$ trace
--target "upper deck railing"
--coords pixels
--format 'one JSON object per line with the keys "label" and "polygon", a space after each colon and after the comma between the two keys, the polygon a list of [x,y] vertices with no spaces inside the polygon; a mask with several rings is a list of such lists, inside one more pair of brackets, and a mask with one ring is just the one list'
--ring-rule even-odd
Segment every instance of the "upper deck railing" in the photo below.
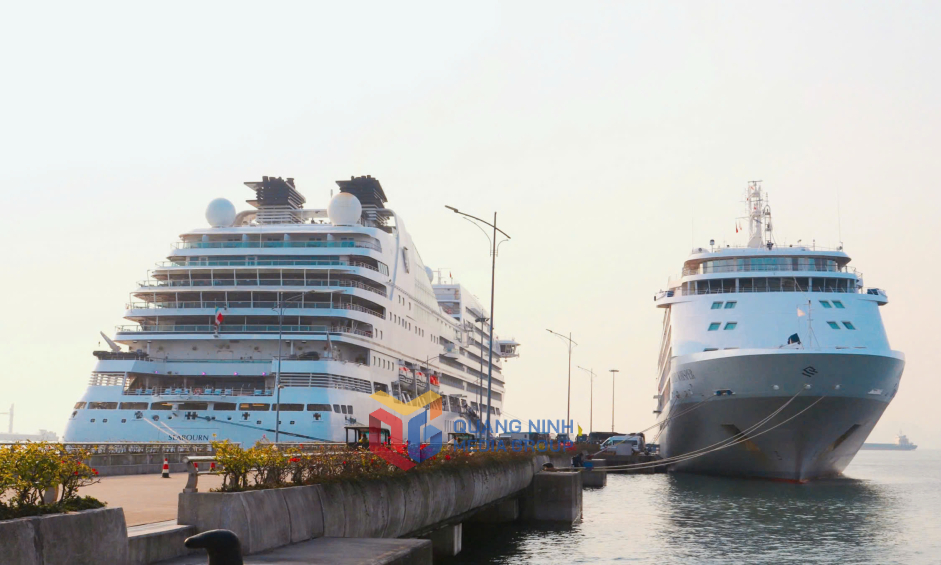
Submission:
{"label": "upper deck railing", "polygon": [[359,248],[370,249],[381,252],[382,248],[378,243],[353,241],[225,241],[221,242],[185,241],[175,243],[173,248],[180,249],[230,249],[253,248]]}
{"label": "upper deck railing", "polygon": [[346,287],[363,289],[385,297],[388,293],[383,289],[370,286],[357,281],[343,280],[326,281],[322,280],[300,281],[276,279],[251,279],[185,280],[153,280],[138,281],[138,286],[142,288],[159,287],[194,287],[217,286],[280,286],[303,287]]}
{"label": "upper deck railing", "polygon": [[864,292],[860,289],[849,289],[834,287],[814,288],[813,290],[806,288],[796,287],[784,287],[772,289],[764,287],[728,288],[686,289],[680,287],[666,291],[660,291],[656,296],[657,300],[667,297],[682,296],[689,296],[713,294],[757,293],[798,292],[807,293],[811,292],[816,293],[828,293],[861,294]]}
{"label": "upper deck railing", "polygon": [[[373,338],[373,331],[363,330],[340,327],[331,327],[328,332],[327,326],[293,325],[280,326],[276,325],[223,325],[219,329],[219,333],[277,333],[281,331],[285,333],[306,333],[310,334],[347,333]],[[116,326],[116,332],[121,333],[213,333],[216,329],[216,325],[177,325],[162,325]]]}
{"label": "upper deck railing", "polygon": [[812,272],[856,273],[855,269],[845,266],[841,268],[835,265],[816,265],[812,263],[804,263],[796,265],[782,263],[769,265],[757,264],[711,266],[698,265],[692,268],[684,268],[682,272],[682,276],[705,274],[735,272]]}
{"label": "upper deck railing", "polygon": [[[127,304],[128,309],[151,310],[159,309],[222,308],[266,309],[277,310],[280,303],[273,301],[193,301],[191,302],[134,302]],[[345,303],[285,301],[284,309],[334,309],[358,311],[378,317],[384,318],[383,313],[355,304]]]}
{"label": "upper deck railing", "polygon": [[340,266],[366,268],[375,271],[380,271],[377,267],[363,262],[334,260],[285,260],[267,259],[245,260],[228,260],[220,259],[202,260],[188,259],[190,260],[167,261],[157,262],[156,267],[217,267],[221,266],[244,267],[289,266]]}

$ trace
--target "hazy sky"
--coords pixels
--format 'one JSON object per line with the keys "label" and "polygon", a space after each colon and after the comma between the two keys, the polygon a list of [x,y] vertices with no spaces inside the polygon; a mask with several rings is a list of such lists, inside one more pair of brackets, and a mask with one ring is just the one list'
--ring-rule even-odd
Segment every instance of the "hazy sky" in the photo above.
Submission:
{"label": "hazy sky", "polygon": [[[573,363],[596,368],[595,429],[610,428],[611,382],[607,369],[618,367],[616,428],[631,431],[653,424],[656,359],[662,314],[651,299],[680,268],[693,242],[745,242],[733,231],[747,180],[762,179],[771,199],[778,241],[836,244],[840,236],[867,286],[886,288],[891,302],[881,309],[892,345],[908,355],[901,390],[870,438],[888,442],[900,428],[923,446],[941,446],[939,301],[929,293],[941,273],[933,248],[938,243],[941,64],[940,3],[925,2],[551,3],[528,3],[182,3],[5,3],[0,44],[0,179],[7,226],[2,288],[0,410],[15,401],[18,431],[62,430],[72,406],[86,386],[100,337],[119,324],[129,293],[186,229],[205,226],[204,206],[219,195],[240,203],[252,194],[241,182],[270,175],[295,177],[310,207],[325,207],[335,180],[368,173],[380,179],[394,209],[405,218],[426,264],[447,269],[487,301],[490,264],[483,235],[444,209],[445,203],[482,216],[498,209],[500,223],[514,239],[501,247],[497,277],[496,330],[523,343],[521,358],[507,362],[507,412],[522,417],[562,417],[566,406],[565,345],[544,330],[571,331],[578,342]],[[573,372],[573,417],[588,428],[588,377]]]}

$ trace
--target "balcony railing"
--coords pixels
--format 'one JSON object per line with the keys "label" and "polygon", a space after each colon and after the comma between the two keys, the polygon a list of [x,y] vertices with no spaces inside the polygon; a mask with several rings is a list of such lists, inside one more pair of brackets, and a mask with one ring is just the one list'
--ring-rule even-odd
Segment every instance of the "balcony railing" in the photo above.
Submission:
{"label": "balcony railing", "polygon": [[234,279],[200,280],[147,280],[137,282],[138,286],[142,288],[169,287],[195,287],[218,286],[278,286],[359,288],[386,297],[386,291],[381,288],[372,287],[356,281],[343,280],[329,281],[318,280],[308,281],[296,281],[277,279]]}
{"label": "balcony railing", "polygon": [[714,294],[757,293],[791,292],[814,293],[831,293],[858,294],[861,292],[856,289],[843,289],[835,287],[828,287],[811,289],[794,287],[788,288],[769,289],[764,287],[751,287],[747,288],[741,288],[737,290],[733,288],[693,289],[685,290],[687,289],[679,288],[667,291],[660,291],[656,296],[656,300],[677,296],[688,296]]}
{"label": "balcony railing", "polygon": [[784,272],[830,272],[853,273],[856,271],[845,266],[841,268],[836,266],[816,265],[811,263],[803,264],[803,263],[796,266],[789,264],[765,265],[740,265],[718,266],[711,266],[704,269],[700,267],[688,268],[683,269],[682,276],[719,273],[736,272],[773,272],[777,271]]}
{"label": "balcony railing", "polygon": [[[151,310],[160,309],[217,308],[245,308],[249,309],[262,308],[278,310],[279,305],[276,301],[193,301],[191,302],[157,302],[153,303],[139,302],[127,304],[128,309],[142,309]],[[312,302],[287,301],[283,304],[285,309],[330,309],[351,310],[366,313],[377,317],[384,318],[383,313],[355,304],[346,303]]]}
{"label": "balcony railing", "polygon": [[333,260],[278,260],[272,259],[238,260],[211,259],[213,260],[166,261],[155,263],[158,268],[177,267],[257,267],[280,266],[343,266],[365,268],[378,271],[377,267],[362,262]]}
{"label": "balcony railing", "polygon": [[361,248],[370,249],[381,252],[381,247],[378,243],[353,241],[237,241],[209,242],[198,241],[194,242],[177,242],[173,247],[177,249],[215,249],[258,248]]}
{"label": "balcony railing", "polygon": [[[216,325],[146,325],[132,326],[116,326],[116,333],[214,333]],[[320,334],[347,333],[373,338],[373,332],[368,330],[355,330],[343,327],[331,327],[328,332],[327,326],[284,325],[281,329],[284,333],[303,333]],[[279,325],[228,325],[222,324],[219,333],[279,333]]]}

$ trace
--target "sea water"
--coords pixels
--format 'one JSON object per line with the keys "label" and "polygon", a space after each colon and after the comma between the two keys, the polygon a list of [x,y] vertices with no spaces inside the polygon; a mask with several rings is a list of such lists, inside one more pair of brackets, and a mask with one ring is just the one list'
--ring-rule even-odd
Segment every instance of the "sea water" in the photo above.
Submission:
{"label": "sea water", "polygon": [[609,475],[606,488],[584,490],[582,521],[570,527],[464,524],[463,552],[446,564],[514,563],[559,564],[581,563],[694,564],[766,563],[853,564],[858,563],[941,564],[941,451],[920,449],[908,452],[860,451],[842,478],[799,484],[678,474],[640,475]]}

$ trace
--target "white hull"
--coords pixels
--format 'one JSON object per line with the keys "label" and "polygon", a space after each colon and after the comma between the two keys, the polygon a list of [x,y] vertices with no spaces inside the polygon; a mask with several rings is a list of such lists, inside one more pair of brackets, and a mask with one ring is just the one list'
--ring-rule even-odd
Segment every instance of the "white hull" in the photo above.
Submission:
{"label": "white hull", "polygon": [[[801,481],[840,474],[849,464],[896,393],[904,366],[901,354],[874,355],[856,352],[821,352],[785,349],[768,351],[746,350],[714,352],[690,355],[675,360],[673,385],[672,403],[661,415],[662,431],[659,440],[664,458],[692,453],[717,444],[721,447],[742,431],[748,439],[733,446],[675,463],[671,469],[679,471]],[[756,428],[750,429],[793,399],[776,417]]]}

